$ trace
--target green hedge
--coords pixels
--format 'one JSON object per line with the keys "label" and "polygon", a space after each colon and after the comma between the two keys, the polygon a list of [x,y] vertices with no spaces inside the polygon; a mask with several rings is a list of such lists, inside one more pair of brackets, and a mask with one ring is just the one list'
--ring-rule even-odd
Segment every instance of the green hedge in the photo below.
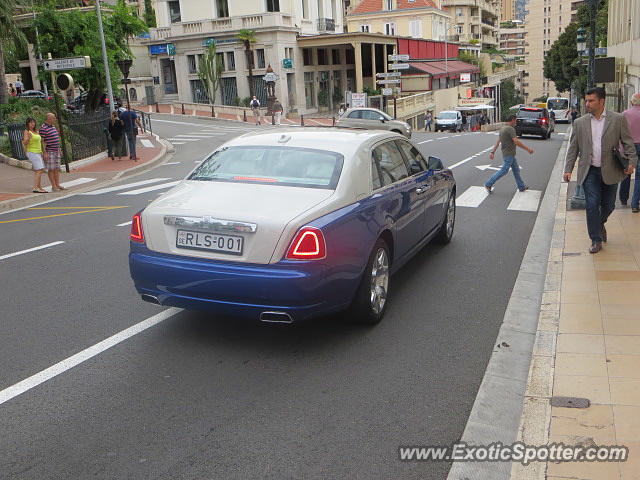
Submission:
{"label": "green hedge", "polygon": [[42,99],[30,99],[11,97],[8,104],[0,105],[0,122],[5,124],[14,123],[24,123],[27,117],[34,117],[38,126],[44,121],[47,113],[54,110],[54,102]]}

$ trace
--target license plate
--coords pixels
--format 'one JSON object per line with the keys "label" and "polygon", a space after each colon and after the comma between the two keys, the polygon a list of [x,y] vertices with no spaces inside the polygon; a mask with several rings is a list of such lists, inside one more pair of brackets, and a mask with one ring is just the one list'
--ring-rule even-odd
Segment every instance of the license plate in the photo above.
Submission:
{"label": "license plate", "polygon": [[242,255],[243,247],[243,237],[237,236],[182,230],[177,230],[176,246],[180,248],[211,251],[236,255]]}

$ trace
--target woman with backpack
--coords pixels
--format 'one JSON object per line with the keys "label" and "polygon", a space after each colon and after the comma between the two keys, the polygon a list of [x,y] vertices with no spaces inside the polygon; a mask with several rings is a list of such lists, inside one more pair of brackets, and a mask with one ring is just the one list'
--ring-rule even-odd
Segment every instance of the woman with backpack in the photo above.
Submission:
{"label": "woman with backpack", "polygon": [[111,114],[111,118],[108,127],[109,134],[112,142],[112,161],[114,161],[117,156],[119,162],[123,156],[127,156],[127,149],[124,130],[125,130],[124,122],[118,117],[118,112],[114,110]]}

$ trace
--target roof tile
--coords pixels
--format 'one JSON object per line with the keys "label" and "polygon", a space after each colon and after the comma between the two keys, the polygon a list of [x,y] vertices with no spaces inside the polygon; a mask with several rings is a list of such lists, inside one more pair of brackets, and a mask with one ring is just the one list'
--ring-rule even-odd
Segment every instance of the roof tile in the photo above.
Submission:
{"label": "roof tile", "polygon": [[[352,14],[372,13],[383,11],[383,0],[361,0],[361,2],[356,6],[352,12]],[[433,0],[396,0],[396,6],[395,10],[430,7],[433,8],[438,8]]]}

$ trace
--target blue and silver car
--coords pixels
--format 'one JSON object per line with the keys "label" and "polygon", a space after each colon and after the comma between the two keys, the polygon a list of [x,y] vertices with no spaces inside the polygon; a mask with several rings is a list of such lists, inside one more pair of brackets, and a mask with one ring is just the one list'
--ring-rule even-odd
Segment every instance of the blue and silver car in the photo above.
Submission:
{"label": "blue and silver car", "polygon": [[426,159],[403,135],[382,131],[316,128],[304,128],[248,134],[229,141],[212,153],[184,180],[133,217],[131,237],[130,270],[135,287],[144,300],[158,304],[255,318],[268,322],[293,322],[347,309],[353,321],[372,324],[379,322],[385,313],[392,275],[430,240],[448,244],[454,232],[456,187],[452,172],[433,156]]}

